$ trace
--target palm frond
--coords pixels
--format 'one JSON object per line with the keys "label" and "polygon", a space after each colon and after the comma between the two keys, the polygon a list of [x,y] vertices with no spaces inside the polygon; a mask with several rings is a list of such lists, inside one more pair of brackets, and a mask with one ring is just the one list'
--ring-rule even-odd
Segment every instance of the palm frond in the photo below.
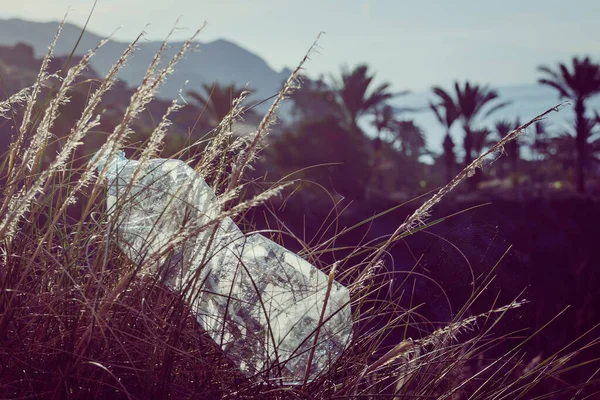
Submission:
{"label": "palm frond", "polygon": [[501,109],[513,103],[511,101],[507,101],[495,105],[488,110],[483,116],[483,118],[487,118],[488,117],[492,114]]}
{"label": "palm frond", "polygon": [[538,82],[539,83],[543,85],[549,86],[555,89],[559,92],[560,96],[560,98],[572,98],[573,96],[561,83],[554,81],[546,79],[539,79]]}

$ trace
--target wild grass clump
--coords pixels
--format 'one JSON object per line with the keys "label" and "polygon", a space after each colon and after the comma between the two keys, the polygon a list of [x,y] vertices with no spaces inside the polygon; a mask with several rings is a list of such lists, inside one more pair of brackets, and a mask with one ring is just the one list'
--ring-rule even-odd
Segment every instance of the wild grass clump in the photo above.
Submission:
{"label": "wild grass clump", "polygon": [[[499,264],[492,266],[486,275],[473,276],[471,297],[450,321],[441,326],[421,313],[422,304],[413,304],[415,277],[424,275],[410,270],[395,292],[382,297],[391,273],[386,270],[385,256],[390,247],[409,235],[442,221],[425,222],[432,207],[483,163],[484,157],[499,150],[547,112],[509,134],[427,201],[389,236],[377,242],[357,244],[346,257],[322,269],[350,288],[355,325],[354,338],[343,355],[315,379],[299,385],[281,385],[276,376],[244,376],[198,324],[186,300],[194,295],[193,285],[177,293],[161,283],[161,271],[152,268],[161,257],[172,255],[180,244],[230,216],[241,220],[248,208],[265,204],[291,182],[278,182],[255,197],[243,197],[251,183],[244,179],[275,120],[277,106],[298,86],[298,76],[306,57],[286,82],[254,135],[235,138],[231,131],[232,122],[242,117],[244,93],[216,129],[203,154],[194,153],[195,145],[181,151],[218,194],[223,212],[208,224],[182,232],[159,253],[139,266],[131,262],[115,243],[118,213],[106,214],[103,180],[97,177],[96,165],[74,155],[87,134],[99,125],[103,96],[114,86],[118,72],[133,53],[140,35],[123,53],[108,74],[89,95],[85,107],[57,154],[48,154],[57,117],[69,104],[69,95],[100,44],[69,69],[52,75],[46,72],[56,39],[52,42],[35,84],[0,102],[0,115],[14,125],[14,137],[1,165],[2,194],[0,204],[0,393],[7,398],[253,398],[257,399],[404,398],[468,398],[503,399],[531,398],[541,387],[549,397],[578,396],[598,380],[594,373],[574,385],[562,380],[563,375],[587,364],[577,358],[597,343],[595,330],[553,355],[538,358],[525,353],[524,346],[536,332],[506,332],[499,328],[505,316],[530,306],[522,295],[507,304],[492,304],[488,312],[470,316],[470,308],[487,291]],[[162,61],[168,38],[156,54],[118,124],[98,150],[99,154],[114,154],[123,149],[132,132],[131,123],[141,114],[177,63],[192,46],[198,30],[166,63]],[[128,151],[144,165],[161,151],[171,118],[183,100],[175,98],[145,144]],[[269,232],[275,240],[279,235],[291,236],[303,245],[303,256],[317,266],[321,254],[335,250],[335,239],[353,228],[348,228],[311,246],[283,229]],[[495,350],[508,342],[512,349],[496,354]]]}

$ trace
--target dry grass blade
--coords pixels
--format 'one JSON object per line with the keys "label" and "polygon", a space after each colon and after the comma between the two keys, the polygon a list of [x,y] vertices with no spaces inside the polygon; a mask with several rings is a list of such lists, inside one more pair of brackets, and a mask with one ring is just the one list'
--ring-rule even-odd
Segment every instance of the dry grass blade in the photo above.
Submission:
{"label": "dry grass blade", "polygon": [[316,331],[314,335],[313,343],[310,351],[307,363],[304,379],[302,386],[304,389],[309,381],[312,364],[318,341],[321,328],[324,321],[328,304],[329,299],[333,285],[337,264],[334,264],[329,274],[328,279],[328,283],[325,298],[322,307]]}
{"label": "dry grass blade", "polygon": [[376,262],[383,254],[389,246],[403,234],[409,233],[423,225],[425,220],[429,217],[431,209],[442,200],[442,198],[450,192],[466,179],[473,176],[477,168],[481,168],[486,157],[495,153],[501,153],[508,142],[514,140],[533,124],[543,119],[549,114],[553,112],[559,112],[567,103],[562,103],[549,109],[511,132],[495,144],[481,154],[435,194],[407,218],[405,222],[401,224],[373,256],[371,263]]}
{"label": "dry grass blade", "polygon": [[279,92],[275,100],[260,123],[248,146],[240,151],[233,166],[228,191],[240,185],[240,180],[249,164],[253,161],[262,147],[262,142],[264,138],[269,132],[270,128],[276,121],[276,112],[281,102],[295,91],[299,86],[299,75],[305,64],[316,47],[321,34],[319,34],[317,38],[301,61],[284,84],[282,89]]}
{"label": "dry grass blade", "polygon": [[509,310],[520,307],[529,302],[525,301],[515,301],[515,302],[493,310],[477,315],[469,317],[461,321],[454,322],[443,328],[439,329],[423,339],[416,340],[408,339],[403,341],[368,366],[365,370],[363,375],[366,376],[390,364],[399,359],[406,358],[407,354],[414,350],[417,347],[446,345],[447,341],[458,341],[456,335],[461,332],[468,329],[479,320],[490,317],[491,315],[504,313]]}
{"label": "dry grass blade", "polygon": [[145,167],[147,161],[156,156],[160,152],[160,148],[163,144],[165,136],[169,127],[172,123],[169,118],[174,113],[178,111],[182,106],[179,102],[179,100],[182,96],[183,89],[180,89],[178,97],[172,100],[171,104],[167,109],[156,128],[153,131],[150,136],[149,142],[142,152],[140,159],[141,169]]}
{"label": "dry grass blade", "polygon": [[[164,68],[157,73],[155,72],[161,62],[161,57],[168,47],[168,40],[174,31],[175,26],[164,41],[151,62],[142,81],[131,98],[129,104],[121,121],[115,128],[105,143],[100,149],[97,154],[98,157],[113,157],[117,152],[121,150],[127,137],[132,133],[130,126],[131,122],[142,112],[144,111],[148,103],[152,100],[157,89],[173,71],[175,65],[184,55],[189,50],[197,36],[199,35],[203,28],[199,29],[186,41],[185,41],[180,49],[171,59]],[[90,170],[94,169],[96,165],[90,165]],[[101,174],[105,173],[104,169]]]}
{"label": "dry grass blade", "polygon": [[[41,160],[40,155],[51,133],[51,129],[58,115],[59,107],[69,102],[68,93],[75,80],[87,66],[91,58],[98,49],[108,41],[104,40],[97,45],[95,49],[91,50],[83,57],[79,63],[69,69],[66,76],[62,80],[60,87],[52,99],[48,102],[35,134],[23,155],[22,165],[15,170],[13,175],[9,176],[9,187],[13,187],[12,195],[7,196],[8,200],[2,205],[2,211],[6,213],[5,217],[0,223],[0,238],[7,236],[13,236],[19,219],[25,214],[34,198],[40,193],[51,177],[57,170],[63,167],[67,159],[80,143],[80,139],[88,131],[79,126],[79,131],[72,132],[65,147],[57,156],[50,166],[46,169],[36,178],[32,175],[25,179],[25,184],[18,192],[14,193],[18,181],[26,176],[28,172],[33,170]],[[93,121],[92,126],[96,124]]]}
{"label": "dry grass blade", "polygon": [[[243,143],[240,141],[234,145],[230,143],[230,139],[233,133],[232,128],[234,122],[240,119],[245,111],[245,108],[241,105],[250,93],[247,91],[242,91],[239,97],[233,100],[231,108],[229,112],[214,130],[214,135],[208,144],[206,150],[203,152],[202,157],[195,169],[208,179],[212,176],[213,186],[213,191],[217,192],[220,181],[223,174],[228,151],[234,151]],[[214,164],[218,165],[216,168]]]}
{"label": "dry grass blade", "polygon": [[22,122],[16,138],[12,142],[9,151],[9,158],[8,173],[11,177],[17,158],[21,157],[21,153],[24,149],[27,133],[29,126],[32,122],[32,115],[37,98],[45,81],[49,76],[47,73],[48,66],[53,55],[56,44],[66,20],[66,14],[59,25],[46,54],[42,61],[42,64],[35,82],[27,99],[26,106]]}
{"label": "dry grass blade", "polygon": [[31,87],[27,87],[14,94],[8,97],[6,100],[0,101],[0,118],[8,118],[8,111],[14,110],[15,106],[24,103],[26,103],[29,97],[29,93],[32,89]]}

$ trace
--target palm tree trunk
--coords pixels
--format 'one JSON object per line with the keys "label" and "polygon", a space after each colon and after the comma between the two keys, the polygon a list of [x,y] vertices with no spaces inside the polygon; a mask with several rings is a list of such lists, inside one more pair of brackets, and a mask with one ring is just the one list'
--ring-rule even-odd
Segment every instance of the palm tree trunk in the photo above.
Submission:
{"label": "palm tree trunk", "polygon": [[576,184],[577,192],[582,194],[585,193],[585,179],[586,149],[588,130],[588,124],[585,115],[585,104],[583,98],[577,98],[575,106],[576,120],[576,135],[575,139],[576,159]]}
{"label": "palm tree trunk", "polygon": [[453,168],[455,161],[455,156],[453,150],[454,144],[451,138],[449,131],[448,131],[445,138],[443,143],[445,164],[446,174],[446,183],[451,181],[454,177],[453,172]]}
{"label": "palm tree trunk", "polygon": [[[464,162],[466,168],[468,166],[472,163],[473,136],[470,126],[466,125],[464,127],[465,133],[463,145],[465,152]],[[474,179],[469,179],[467,183],[469,190],[472,191],[476,189],[477,181]]]}

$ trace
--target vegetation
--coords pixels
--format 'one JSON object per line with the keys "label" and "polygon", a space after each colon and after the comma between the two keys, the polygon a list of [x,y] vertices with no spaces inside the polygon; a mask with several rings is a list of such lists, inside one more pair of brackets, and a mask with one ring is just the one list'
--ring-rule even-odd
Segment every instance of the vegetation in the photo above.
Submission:
{"label": "vegetation", "polygon": [[341,83],[336,84],[337,93],[346,116],[347,121],[353,129],[358,129],[358,119],[362,116],[374,113],[377,108],[395,95],[389,91],[390,84],[384,83],[369,92],[369,88],[374,78],[374,75],[368,75],[368,65],[360,65],[351,71],[344,69],[341,75]]}
{"label": "vegetation", "polygon": [[574,101],[575,121],[575,131],[574,140],[576,153],[577,191],[582,194],[586,191],[585,180],[585,172],[589,165],[588,155],[590,146],[588,141],[592,134],[594,128],[598,122],[598,118],[588,118],[586,107],[586,101],[592,97],[600,93],[600,65],[594,63],[587,57],[582,60],[574,56],[571,70],[564,64],[559,64],[558,69],[554,70],[546,66],[538,68],[546,77],[539,80],[541,84],[547,85],[557,90],[562,98],[566,98]]}
{"label": "vegetation", "polygon": [[[454,98],[447,92],[443,89],[439,87],[434,87],[433,92],[440,98],[442,106],[448,110],[448,107],[458,110],[458,116],[462,123],[464,131],[463,146],[465,154],[464,159],[465,166],[469,165],[473,159],[473,153],[475,149],[475,135],[484,136],[480,133],[474,133],[474,124],[477,117],[481,115],[485,107],[498,98],[498,94],[494,90],[476,85],[472,85],[467,81],[464,85],[464,89],[461,89],[458,82],[455,83],[455,91],[456,97]],[[507,105],[507,103],[498,103],[491,107],[483,116],[484,118],[499,109]],[[474,184],[471,184],[471,188],[474,189]]]}
{"label": "vegetation", "polygon": [[212,85],[204,84],[202,85],[206,94],[203,95],[193,91],[189,91],[188,95],[199,104],[202,109],[209,113],[210,120],[216,125],[226,117],[232,110],[234,100],[240,97],[244,91],[249,90],[247,89],[236,88],[234,84],[230,84],[222,87],[218,82],[214,82]]}
{"label": "vegetation", "polygon": [[453,167],[455,163],[454,144],[450,132],[453,125],[458,119],[460,116],[460,110],[453,100],[449,97],[441,97],[441,103],[437,105],[432,103],[428,104],[440,123],[445,129],[446,133],[443,144],[444,154],[444,163],[446,170],[446,181],[450,181],[453,176]]}
{"label": "vegetation", "polygon": [[[8,398],[220,398],[229,399],[436,398],[445,399],[590,398],[598,393],[598,317],[594,305],[599,293],[595,271],[594,217],[600,210],[595,200],[577,198],[558,207],[545,198],[512,206],[495,220],[510,219],[516,243],[499,241],[497,231],[475,221],[489,192],[514,201],[514,187],[529,187],[522,178],[554,170],[553,181],[568,180],[572,149],[577,151],[577,189],[586,188],[582,163],[593,153],[592,121],[586,114],[585,101],[596,92],[585,75],[598,66],[587,60],[574,62],[574,73],[543,70],[554,79],[542,81],[576,102],[576,136],[583,135],[586,145],[550,135],[541,121],[558,106],[522,124],[503,120],[490,129],[482,121],[507,104],[488,86],[456,82],[454,95],[436,86],[430,107],[446,132],[442,156],[427,151],[424,131],[389,102],[396,94],[386,82],[372,88],[374,77],[365,64],[342,72],[339,82],[312,81],[298,75],[308,54],[285,83],[252,135],[235,135],[234,124],[250,114],[242,105],[247,93],[232,86],[207,85],[203,94],[190,94],[199,104],[188,106],[154,99],[156,91],[191,45],[195,35],[161,68],[167,41],[150,64],[139,88],[121,89],[115,76],[132,54],[139,38],[128,47],[105,78],[84,75],[96,48],[82,58],[51,66],[53,43],[29,84],[10,93],[0,104],[3,133],[10,133],[0,168],[0,389]],[[183,159],[202,175],[218,195],[223,208],[213,226],[230,217],[247,231],[258,230],[315,264],[350,289],[355,335],[343,355],[312,381],[296,385],[280,385],[280,359],[257,376],[244,376],[202,329],[186,300],[205,288],[168,289],[161,281],[167,267],[150,260],[136,266],[116,246],[117,214],[106,214],[104,177],[89,160],[94,153],[113,154],[123,149],[142,164],[161,155]],[[274,115],[285,97],[292,97],[294,121],[278,129]],[[458,173],[451,131],[457,120],[462,124],[464,161]],[[184,229],[160,253],[172,257],[181,243],[209,228]],[[542,249],[550,260],[567,261],[566,273],[539,260]],[[575,225],[584,227],[575,247],[562,252],[567,235],[578,235]],[[503,179],[507,169],[512,177],[510,190],[490,184]],[[509,167],[502,161],[486,164],[486,159],[508,152]],[[541,281],[555,285],[550,296],[534,284]],[[518,213],[538,214],[539,228]],[[523,158],[521,148],[532,147],[534,160]],[[370,123],[377,129],[376,138],[362,131]],[[478,196],[472,204],[458,199],[474,192]],[[533,259],[524,272],[517,260]],[[467,193],[459,185],[465,181],[475,182]],[[423,155],[434,158],[434,165],[422,162]],[[561,300],[569,296],[574,314]],[[564,328],[562,335],[550,331],[558,325]],[[515,248],[528,244],[526,256]],[[486,175],[471,179],[484,166]],[[534,140],[524,136],[535,127]]]}

